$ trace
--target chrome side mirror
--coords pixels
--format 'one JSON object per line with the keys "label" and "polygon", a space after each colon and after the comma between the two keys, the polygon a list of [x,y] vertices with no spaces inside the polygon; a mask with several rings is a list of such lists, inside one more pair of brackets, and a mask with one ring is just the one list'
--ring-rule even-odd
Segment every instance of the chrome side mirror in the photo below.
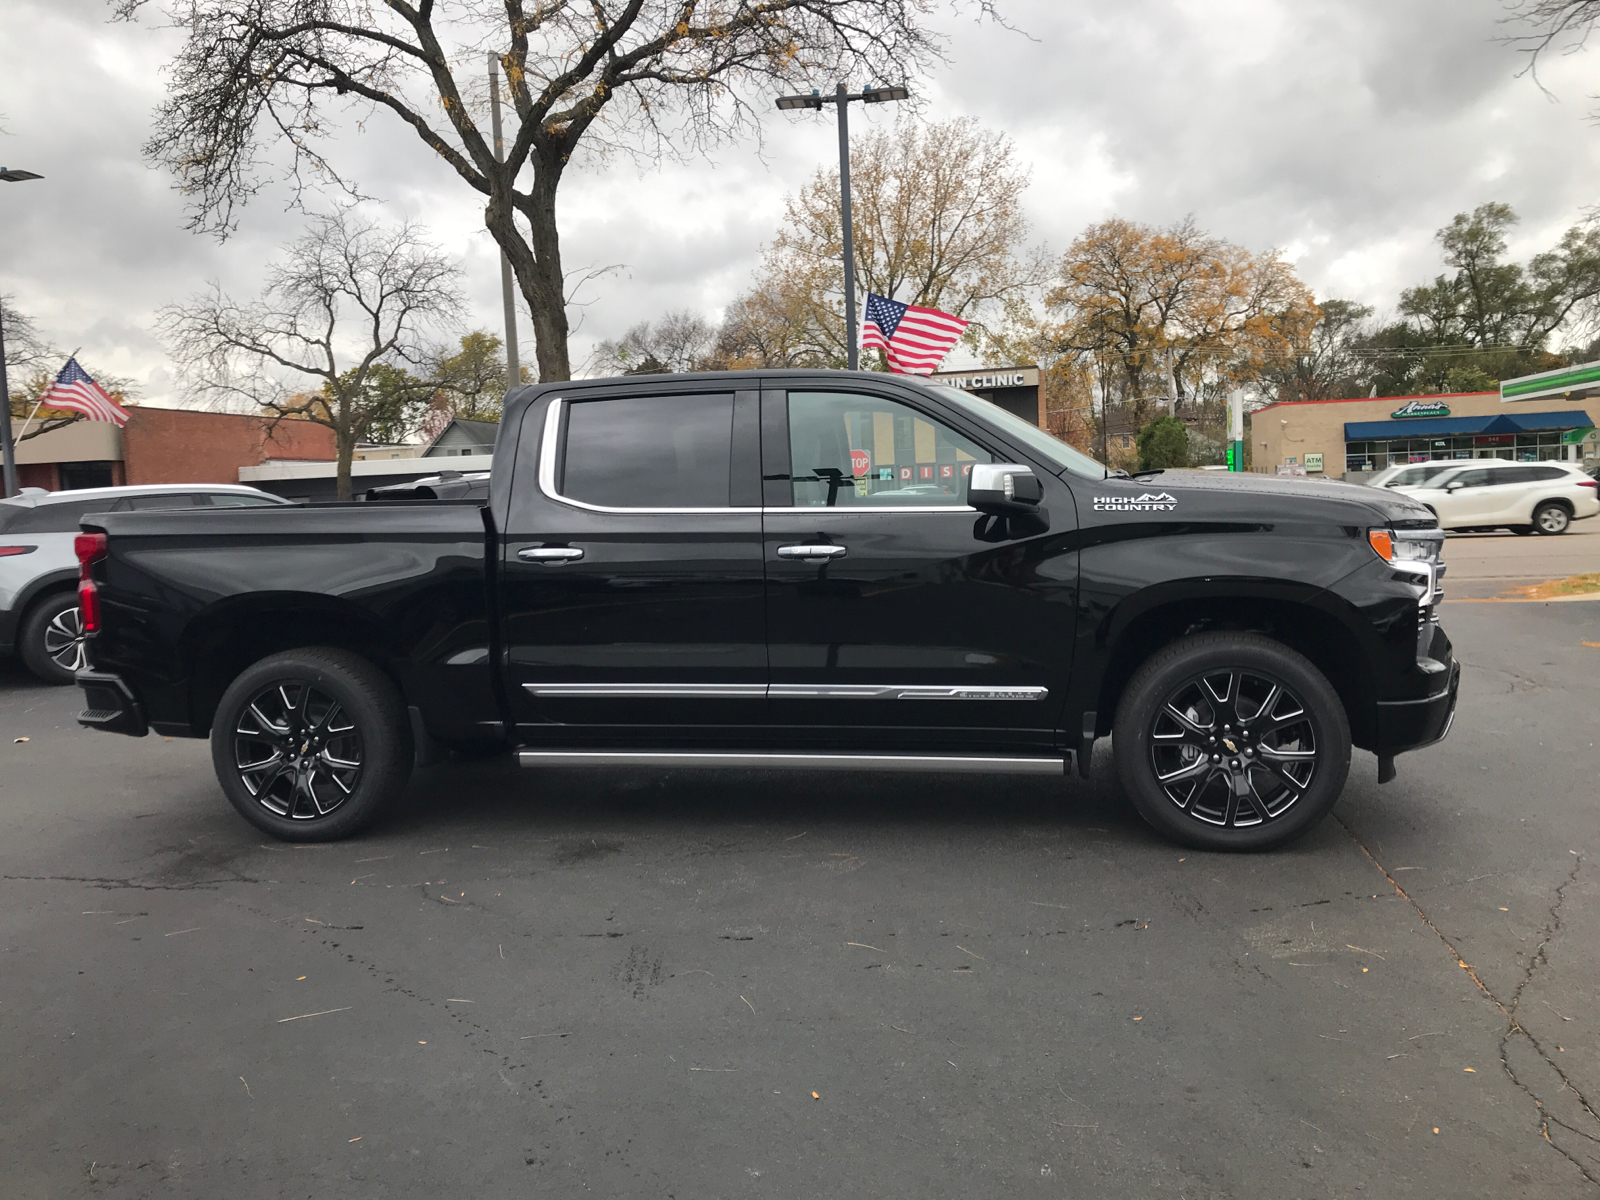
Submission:
{"label": "chrome side mirror", "polygon": [[1037,513],[1043,497],[1043,485],[1029,466],[1015,464],[974,464],[971,470],[967,492],[967,503],[978,511],[995,516],[1031,515]]}

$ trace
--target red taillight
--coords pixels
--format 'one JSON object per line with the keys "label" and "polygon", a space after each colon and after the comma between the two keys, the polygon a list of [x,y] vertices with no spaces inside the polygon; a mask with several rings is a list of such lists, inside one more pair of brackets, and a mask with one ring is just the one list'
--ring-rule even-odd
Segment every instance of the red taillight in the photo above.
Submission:
{"label": "red taillight", "polygon": [[1583,480],[1578,482],[1578,486],[1583,486],[1600,489],[1600,480]]}
{"label": "red taillight", "polygon": [[5,557],[21,555],[29,553],[36,549],[36,546],[8,545],[0,545],[0,557]]}
{"label": "red taillight", "polygon": [[80,564],[79,598],[82,629],[86,635],[99,632],[100,618],[97,588],[91,577],[91,567],[97,562],[105,558],[108,551],[106,534],[102,533],[77,534],[74,543],[75,552]]}

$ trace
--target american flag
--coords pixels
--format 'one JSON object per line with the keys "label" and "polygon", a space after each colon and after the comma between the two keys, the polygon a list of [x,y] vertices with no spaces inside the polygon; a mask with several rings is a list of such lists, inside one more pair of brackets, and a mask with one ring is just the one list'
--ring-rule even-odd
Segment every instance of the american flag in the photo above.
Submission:
{"label": "american flag", "polygon": [[891,372],[911,374],[931,374],[959,339],[969,322],[935,309],[904,304],[869,292],[865,309],[861,346],[865,349],[876,348],[884,349]]}
{"label": "american flag", "polygon": [[40,399],[39,407],[78,412],[91,421],[111,422],[120,427],[126,425],[130,416],[78,363],[75,358],[70,358],[51,386]]}

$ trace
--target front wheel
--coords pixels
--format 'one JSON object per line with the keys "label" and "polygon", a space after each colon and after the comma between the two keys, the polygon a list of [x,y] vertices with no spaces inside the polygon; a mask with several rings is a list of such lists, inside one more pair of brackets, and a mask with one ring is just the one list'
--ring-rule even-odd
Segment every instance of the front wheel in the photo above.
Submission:
{"label": "front wheel", "polygon": [[346,651],[315,648],[278,653],[252,665],[229,686],[221,701],[211,731],[212,758],[220,785],[240,815],[261,830],[284,841],[317,842],[346,838],[371,822],[404,790],[414,757],[405,707],[393,683],[370,662]]}
{"label": "front wheel", "polygon": [[1113,732],[1117,773],[1140,815],[1159,832],[1195,848],[1225,851],[1266,850],[1300,837],[1323,819],[1341,793],[1350,767],[1351,739],[1347,717],[1335,690],[1311,662],[1290,648],[1259,634],[1218,632],[1187,637],[1160,650],[1134,673],[1119,703]]}
{"label": "front wheel", "polygon": [[1534,526],[1541,534],[1558,535],[1566,531],[1571,521],[1571,515],[1564,505],[1552,502],[1547,502],[1536,509],[1533,520]]}

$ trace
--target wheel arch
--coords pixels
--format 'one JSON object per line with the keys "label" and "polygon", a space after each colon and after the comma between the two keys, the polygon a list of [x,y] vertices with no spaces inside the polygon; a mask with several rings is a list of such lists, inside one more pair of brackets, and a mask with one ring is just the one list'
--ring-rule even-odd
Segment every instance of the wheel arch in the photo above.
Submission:
{"label": "wheel arch", "polygon": [[75,589],[79,578],[78,569],[64,569],[52,571],[38,577],[22,589],[14,606],[16,617],[16,627],[18,632],[35,606],[53,595]]}
{"label": "wheel arch", "polygon": [[397,651],[393,637],[378,615],[351,602],[322,594],[291,592],[256,592],[222,601],[198,615],[186,627],[182,641],[182,655],[189,681],[190,722],[195,736],[206,736],[227,686],[253,664],[273,654],[295,649],[326,648],[347,651],[373,663],[403,692],[402,683],[393,666]]}
{"label": "wheel arch", "polygon": [[1263,634],[1302,654],[1328,679],[1344,707],[1355,745],[1370,746],[1375,738],[1376,692],[1371,681],[1358,667],[1372,657],[1355,630],[1318,598],[1320,594],[1308,588],[1306,596],[1264,591],[1244,593],[1235,590],[1202,597],[1154,596],[1118,622],[1107,638],[1107,654],[1096,697],[1097,735],[1110,734],[1113,714],[1133,673],[1152,655],[1179,638],[1198,632],[1247,632]]}

